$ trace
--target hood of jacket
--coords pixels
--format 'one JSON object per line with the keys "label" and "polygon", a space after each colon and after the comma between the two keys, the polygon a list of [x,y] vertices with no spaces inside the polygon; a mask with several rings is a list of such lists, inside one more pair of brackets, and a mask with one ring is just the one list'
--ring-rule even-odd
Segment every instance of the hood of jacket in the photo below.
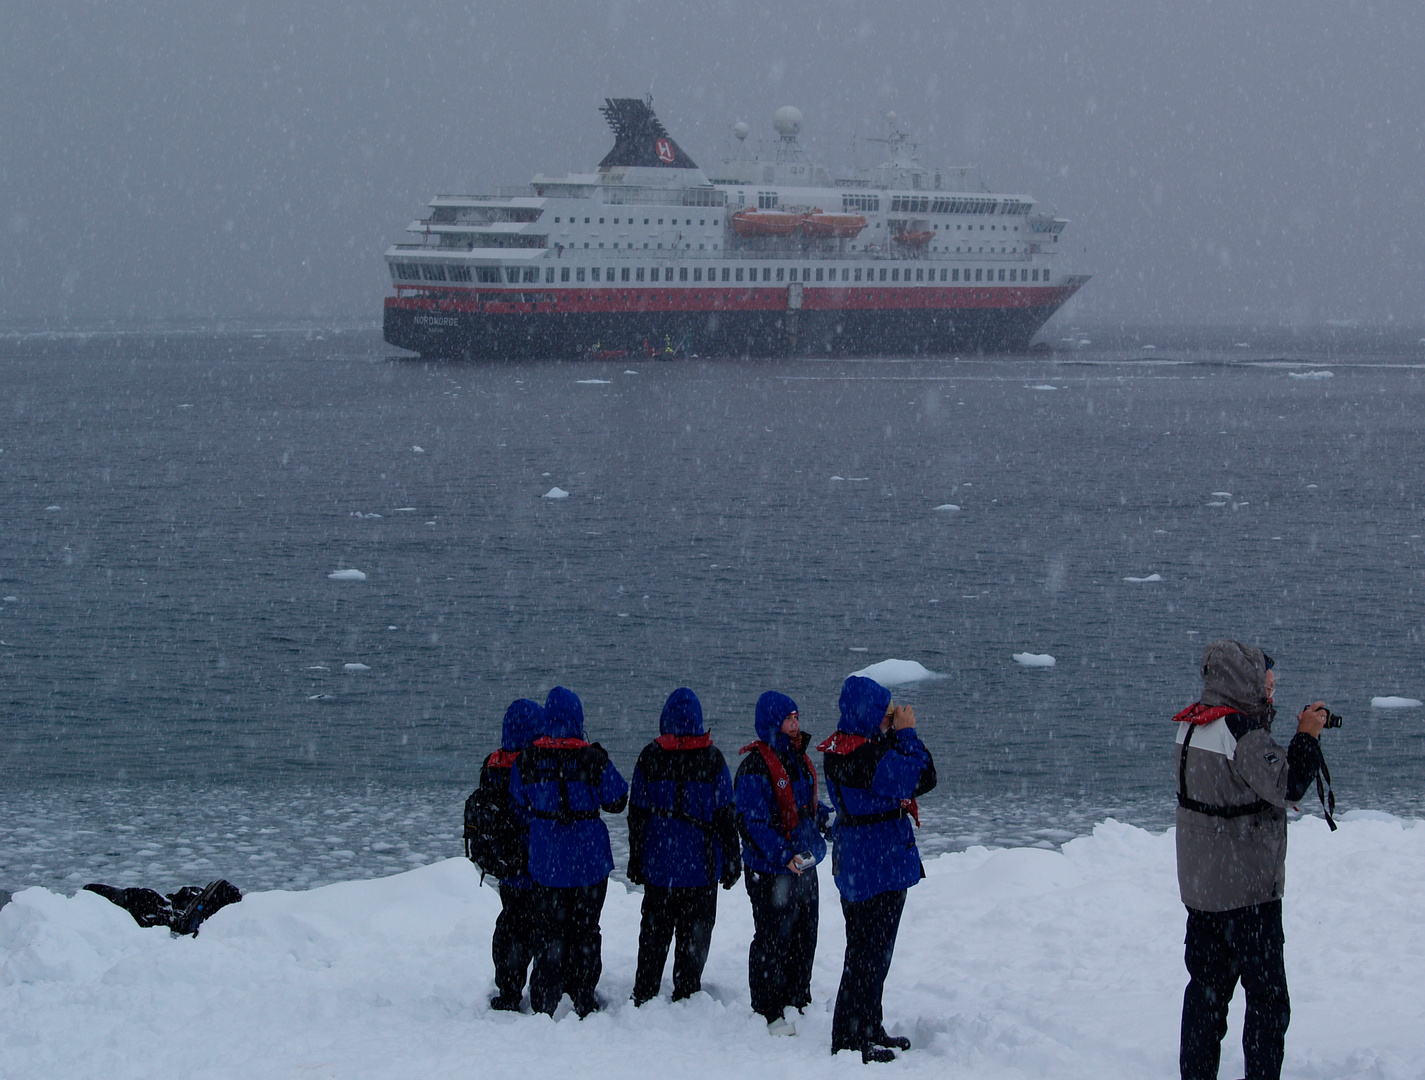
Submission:
{"label": "hood of jacket", "polygon": [[526,699],[517,699],[509,705],[504,716],[502,727],[501,748],[507,751],[516,751],[524,749],[537,738],[544,734],[545,724],[545,710],[536,702]]}
{"label": "hood of jacket", "polygon": [[799,711],[796,702],[787,695],[774,691],[767,691],[760,696],[756,706],[755,725],[758,738],[776,750],[784,752],[790,748],[790,739],[781,731],[781,726],[789,714]]}
{"label": "hood of jacket", "polygon": [[844,681],[839,700],[840,714],[838,730],[872,739],[879,737],[881,724],[892,698],[891,692],[879,683],[867,677],[852,675]]}
{"label": "hood of jacket", "polygon": [[685,687],[675,690],[666,700],[660,719],[660,733],[666,735],[691,736],[705,734],[703,716],[699,699],[691,689]]}
{"label": "hood of jacket", "polygon": [[1266,721],[1273,710],[1266,693],[1267,659],[1261,649],[1232,640],[1212,642],[1205,648],[1200,668],[1203,684],[1200,703],[1207,706],[1230,706],[1251,719]]}
{"label": "hood of jacket", "polygon": [[581,701],[575,693],[561,686],[556,686],[549,693],[544,706],[545,718],[544,735],[553,738],[569,738],[584,739],[584,718]]}

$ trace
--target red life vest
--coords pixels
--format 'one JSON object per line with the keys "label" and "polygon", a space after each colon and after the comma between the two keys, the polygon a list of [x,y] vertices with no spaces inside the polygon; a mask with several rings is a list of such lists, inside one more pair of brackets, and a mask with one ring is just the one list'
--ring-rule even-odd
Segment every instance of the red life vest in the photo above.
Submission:
{"label": "red life vest", "polygon": [[589,746],[588,742],[582,738],[562,737],[557,738],[545,736],[535,740],[532,745],[539,748],[558,749],[580,749]]}
{"label": "red life vest", "polygon": [[1199,702],[1195,702],[1177,714],[1171,719],[1175,722],[1184,722],[1196,725],[1203,725],[1240,711],[1230,706],[1206,706]]}
{"label": "red life vest", "polygon": [[[767,767],[773,791],[777,801],[782,833],[788,839],[803,818],[795,800],[795,796],[788,773],[775,752],[765,741],[757,740],[738,750],[740,755],[754,750],[758,751]],[[804,749],[798,747],[796,751],[800,754],[804,766],[811,778],[811,792],[807,816],[815,816],[817,780],[817,774]]]}
{"label": "red life vest", "polygon": [[712,746],[712,737],[710,733],[698,735],[687,735],[665,734],[659,736],[654,740],[660,748],[666,751],[698,749]]}
{"label": "red life vest", "polygon": [[[871,741],[865,736],[838,730],[816,747],[819,751],[843,756],[849,754]],[[918,805],[915,798],[900,800],[902,810],[910,816],[919,828]]]}
{"label": "red life vest", "polygon": [[490,754],[486,760],[485,764],[487,768],[495,768],[512,769],[519,755],[519,751],[509,751],[502,749],[497,749]]}

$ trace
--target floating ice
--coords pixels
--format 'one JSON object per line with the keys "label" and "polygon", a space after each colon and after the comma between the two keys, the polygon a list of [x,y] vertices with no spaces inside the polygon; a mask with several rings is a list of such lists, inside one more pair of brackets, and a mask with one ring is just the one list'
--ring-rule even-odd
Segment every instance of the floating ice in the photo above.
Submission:
{"label": "floating ice", "polygon": [[577,383],[583,385],[606,385],[611,383],[611,380],[601,379],[585,379],[581,380],[577,380]]}
{"label": "floating ice", "polygon": [[1050,391],[1057,390],[1058,386],[1047,384],[1036,384],[1029,388],[1038,391]]}
{"label": "floating ice", "polygon": [[636,375],[639,373],[635,370],[629,369],[625,369],[623,374],[628,375]]}
{"label": "floating ice", "polygon": [[362,519],[381,519],[382,515],[378,513],[364,513],[360,511],[352,511],[352,516]]}
{"label": "floating ice", "polygon": [[830,477],[830,481],[842,481],[845,479],[838,475],[834,475]]}
{"label": "floating ice", "polygon": [[542,498],[559,500],[567,498],[570,493],[557,486],[554,486],[542,496]]}
{"label": "floating ice", "polygon": [[1144,351],[1155,351],[1157,347],[1153,344],[1145,344],[1140,346],[1140,349]]}
{"label": "floating ice", "polygon": [[45,507],[45,511],[58,511],[62,509],[60,505],[54,504]]}
{"label": "floating ice", "polygon": [[540,475],[544,478],[547,478],[553,475],[549,472],[544,472]]}
{"label": "floating ice", "polygon": [[1234,347],[1239,348],[1249,348],[1250,344],[1247,342],[1238,342],[1234,343]]}
{"label": "floating ice", "polygon": [[183,409],[193,408],[194,406],[191,404],[185,403],[177,406],[178,408]]}
{"label": "floating ice", "polygon": [[1056,658],[1049,654],[1037,654],[1024,652],[1013,654],[1013,660],[1020,665],[1028,667],[1052,667],[1056,665]]}
{"label": "floating ice", "polygon": [[1162,579],[1159,573],[1154,573],[1147,576],[1137,577],[1139,576],[1127,576],[1122,579],[1126,582],[1137,583],[1160,582]]}
{"label": "floating ice", "polygon": [[317,665],[312,665],[308,666],[307,670],[328,670],[328,666],[319,664]]}
{"label": "floating ice", "polygon": [[414,507],[401,507],[396,509],[392,512],[403,513],[408,513],[415,512],[416,508]]}
{"label": "floating ice", "polygon": [[887,659],[850,673],[852,675],[862,676],[872,679],[886,687],[906,685],[929,680],[943,679],[947,676],[931,671],[918,662],[895,659]]}
{"label": "floating ice", "polygon": [[387,626],[387,631],[393,631],[398,629],[397,625],[392,624]]}
{"label": "floating ice", "polygon": [[10,603],[14,603],[18,602],[18,598],[12,595],[3,597],[3,602]]}
{"label": "floating ice", "polygon": [[848,647],[849,651],[857,653],[865,653],[869,651],[867,647]]}
{"label": "floating ice", "polygon": [[1224,507],[1228,504],[1223,501],[1212,501],[1205,504],[1206,506],[1211,507]]}
{"label": "floating ice", "polygon": [[333,695],[322,693],[318,693],[320,694],[308,695],[307,700],[312,701],[322,701],[331,699]]}
{"label": "floating ice", "polygon": [[1393,696],[1379,696],[1371,698],[1371,707],[1376,708],[1394,709],[1399,708],[1416,708],[1422,706],[1422,701],[1417,699]]}
{"label": "floating ice", "polygon": [[937,511],[959,511],[962,509],[959,505],[951,503],[947,503],[939,505],[934,508]]}
{"label": "floating ice", "polygon": [[425,453],[424,449],[418,445],[412,445],[412,452],[417,453]]}
{"label": "floating ice", "polygon": [[329,580],[342,581],[363,581],[367,579],[367,575],[358,569],[350,568],[334,571],[328,575]]}
{"label": "floating ice", "polygon": [[1215,498],[1228,499],[1232,497],[1232,493],[1225,491],[1215,491],[1210,494]]}
{"label": "floating ice", "polygon": [[1334,373],[1329,370],[1314,370],[1305,372],[1289,372],[1289,377],[1300,379],[1328,379],[1333,377]]}
{"label": "floating ice", "polygon": [[362,663],[353,662],[344,664],[342,669],[348,672],[360,672],[370,670],[369,666]]}

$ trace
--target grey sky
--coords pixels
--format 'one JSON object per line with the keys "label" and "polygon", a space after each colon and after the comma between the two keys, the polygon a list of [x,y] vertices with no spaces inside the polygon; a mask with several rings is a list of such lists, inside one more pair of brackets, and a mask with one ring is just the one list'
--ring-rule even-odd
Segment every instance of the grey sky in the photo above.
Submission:
{"label": "grey sky", "polygon": [[775,107],[795,103],[806,116],[809,142],[846,159],[849,133],[883,135],[885,110],[896,110],[932,164],[979,164],[995,187],[1028,192],[1070,218],[1074,269],[1095,274],[1073,317],[1187,321],[1421,321],[1425,276],[1420,207],[1425,187],[1425,16],[1419,3],[757,4],[608,3],[461,5],[419,1],[399,4],[265,5],[184,3],[13,5],[0,53],[0,323],[254,316],[376,321],[388,279],[380,254],[431,196],[592,167],[611,142],[597,108],[604,96],[652,93],[664,124],[700,165],[715,165],[738,118],[765,134]]}

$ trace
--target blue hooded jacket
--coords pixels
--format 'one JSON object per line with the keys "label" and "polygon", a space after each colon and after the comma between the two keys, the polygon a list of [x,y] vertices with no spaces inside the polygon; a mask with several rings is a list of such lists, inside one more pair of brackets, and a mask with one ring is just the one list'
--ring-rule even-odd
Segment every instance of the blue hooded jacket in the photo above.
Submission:
{"label": "blue hooded jacket", "polygon": [[549,887],[569,887],[589,885],[605,879],[614,867],[608,831],[599,813],[623,811],[629,788],[600,745],[585,743],[582,704],[573,692],[557,686],[549,694],[544,707],[544,734],[521,752],[511,776],[510,791],[512,802],[530,816],[530,874],[537,883]]}
{"label": "blue hooded jacket", "polygon": [[750,871],[773,874],[789,874],[788,864],[797,853],[810,852],[818,863],[825,857],[826,845],[819,828],[831,809],[818,801],[812,806],[816,782],[802,760],[811,738],[803,731],[793,747],[791,739],[780,730],[787,716],[798,709],[794,699],[770,690],[759,697],[754,717],[758,739],[772,747],[787,774],[799,811],[799,822],[788,838],[782,834],[780,810],[767,766],[758,750],[747,751],[735,777],[735,795],[744,866]]}
{"label": "blue hooded jacket", "polygon": [[[479,783],[482,789],[501,791],[503,799],[509,806],[519,824],[527,859],[529,822],[528,814],[509,799],[509,786],[513,771],[511,756],[522,750],[543,732],[544,710],[538,703],[527,699],[518,699],[509,705],[503,718],[500,750],[488,756],[482,766]],[[501,886],[526,889],[532,886],[532,878],[526,873],[500,879]]]}
{"label": "blue hooded jacket", "polygon": [[741,865],[733,804],[732,778],[722,752],[714,746],[705,731],[700,703],[692,689],[678,688],[667,699],[660,718],[660,737],[643,748],[633,774],[629,813],[630,856],[629,877],[633,882],[664,888],[707,887],[722,881],[729,886],[737,878]]}
{"label": "blue hooded jacket", "polygon": [[840,718],[837,731],[869,740],[846,753],[836,752],[835,737],[822,744],[828,750],[823,761],[828,793],[837,814],[833,827],[833,876],[844,900],[858,902],[885,892],[909,888],[924,876],[913,830],[901,803],[933,789],[937,778],[930,754],[912,728],[881,733],[880,726],[892,699],[890,691],[869,678],[853,675],[845,680],[840,697]]}

